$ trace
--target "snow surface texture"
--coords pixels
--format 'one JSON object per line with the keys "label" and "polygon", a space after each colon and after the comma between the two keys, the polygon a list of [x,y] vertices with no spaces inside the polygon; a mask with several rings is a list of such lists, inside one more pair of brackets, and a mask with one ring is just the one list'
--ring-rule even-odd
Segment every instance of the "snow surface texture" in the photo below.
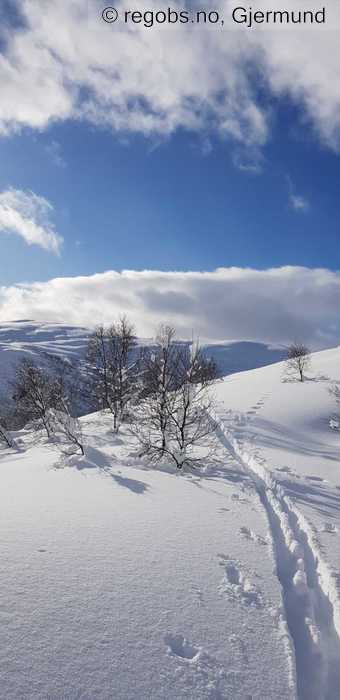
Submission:
{"label": "snow surface texture", "polygon": [[338,414],[339,408],[329,390],[336,381],[340,382],[340,348],[314,353],[311,370],[304,384],[287,380],[284,365],[280,364],[227,378],[218,388],[220,430],[226,445],[230,446],[239,462],[251,476],[266,512],[273,542],[277,566],[277,573],[282,586],[286,618],[295,649],[298,691],[300,700],[337,700],[340,696],[340,439]]}
{"label": "snow surface texture", "polygon": [[295,698],[294,656],[282,608],[282,600],[264,511],[258,495],[247,475],[221,445],[222,466],[200,475],[152,470],[138,463],[125,431],[114,437],[111,417],[95,414],[81,420],[87,439],[86,456],[61,459],[52,443],[22,431],[16,437],[21,441],[20,452],[3,451],[0,460],[1,537],[0,602],[0,695],[7,700],[78,699],[156,700],[247,699]]}
{"label": "snow surface texture", "polygon": [[217,385],[219,463],[191,473],[150,469],[136,457],[136,447],[125,428],[115,437],[110,416],[96,413],[81,419],[86,441],[86,456],[60,457],[53,443],[23,430],[15,436],[19,450],[0,452],[0,617],[0,696],[9,700],[32,699],[199,700],[338,700],[340,696],[340,543],[340,437],[337,407],[327,388],[340,377],[340,349],[314,354],[310,380],[304,384],[282,381],[283,367],[279,364],[228,377]]}
{"label": "snow surface texture", "polygon": [[89,335],[89,329],[80,327],[74,327],[61,324],[38,323],[33,321],[25,320],[6,324],[0,324],[0,389],[5,390],[7,381],[13,378],[16,365],[23,357],[27,357],[43,365],[48,362],[48,356],[54,355],[76,363],[84,357]]}
{"label": "snow surface texture", "polygon": [[[23,356],[30,357],[41,364],[47,362],[49,355],[56,355],[77,363],[84,359],[87,344],[91,329],[82,327],[70,326],[63,324],[40,323],[28,320],[24,320],[0,325],[0,389],[5,386],[6,380],[13,378],[16,364]],[[204,353],[216,361],[220,370],[220,374],[224,376],[228,374],[266,365],[279,361],[283,356],[283,350],[260,343],[233,341],[220,344],[203,344]],[[151,346],[152,339],[139,339],[139,346]]]}

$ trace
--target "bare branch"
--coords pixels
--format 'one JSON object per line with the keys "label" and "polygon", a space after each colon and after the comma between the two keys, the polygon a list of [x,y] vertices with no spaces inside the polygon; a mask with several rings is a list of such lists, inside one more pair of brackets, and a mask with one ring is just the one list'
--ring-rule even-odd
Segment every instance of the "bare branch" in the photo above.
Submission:
{"label": "bare branch", "polygon": [[289,373],[298,374],[299,381],[303,382],[305,379],[305,375],[306,371],[310,368],[311,364],[311,352],[309,348],[302,343],[292,343],[288,348],[287,352],[286,367]]}

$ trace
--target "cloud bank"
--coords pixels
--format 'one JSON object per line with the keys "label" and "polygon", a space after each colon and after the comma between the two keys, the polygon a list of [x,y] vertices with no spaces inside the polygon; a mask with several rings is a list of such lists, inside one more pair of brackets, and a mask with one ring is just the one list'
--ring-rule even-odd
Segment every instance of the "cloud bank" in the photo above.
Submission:
{"label": "cloud bank", "polygon": [[339,310],[340,306],[340,273],[322,269],[310,269],[299,267],[283,267],[263,271],[250,269],[224,268],[209,272],[111,271],[86,277],[57,278],[44,283],[22,284],[0,288],[0,322],[24,318],[92,326],[98,323],[109,323],[120,314],[127,313],[142,336],[152,336],[160,322],[170,322],[176,326],[180,335],[187,338],[194,333],[205,339],[214,340],[240,339],[280,344],[289,342],[294,339],[308,342],[315,349],[340,344]]}
{"label": "cloud bank", "polygon": [[[320,139],[334,149],[340,148],[340,44],[338,38],[340,23],[340,5],[338,0],[326,0],[327,26],[287,28],[258,26],[251,30],[230,21],[234,0],[217,1],[215,9],[225,17],[228,28],[200,27],[194,25],[145,27],[141,25],[105,24],[100,17],[105,4],[100,0],[70,0],[62,2],[36,0],[23,0],[17,5],[23,21],[17,29],[0,29],[5,49],[0,58],[0,83],[2,87],[0,110],[0,133],[6,134],[26,126],[40,130],[55,122],[68,119],[83,120],[117,131],[142,133],[146,135],[168,135],[181,128],[199,132],[205,137],[211,131],[257,151],[269,138],[276,97],[287,96],[300,108],[301,119],[310,123]],[[252,3],[253,10],[282,9],[278,0],[263,0]],[[164,0],[150,1],[144,9],[159,10],[169,6]],[[129,8],[127,0],[115,3],[120,12]],[[286,0],[285,10],[296,9],[296,0]],[[310,9],[310,0],[300,0],[299,9]],[[184,8],[175,0],[171,7],[179,11]],[[143,3],[138,3],[138,10],[144,10]]]}
{"label": "cloud bank", "polygon": [[0,193],[0,234],[3,233],[19,235],[29,245],[36,245],[46,250],[55,254],[59,254],[63,241],[62,237],[58,235],[51,220],[51,216],[53,212],[53,207],[48,200],[31,192],[25,192],[20,190],[10,189]]}

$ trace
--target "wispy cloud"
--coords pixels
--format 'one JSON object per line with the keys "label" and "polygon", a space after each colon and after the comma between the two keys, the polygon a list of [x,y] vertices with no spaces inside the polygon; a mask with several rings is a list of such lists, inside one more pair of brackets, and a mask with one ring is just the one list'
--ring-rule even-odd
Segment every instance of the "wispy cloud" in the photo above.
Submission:
{"label": "wispy cloud", "polygon": [[53,140],[48,144],[46,145],[45,150],[54,165],[58,167],[66,167],[66,162],[62,154],[61,146],[58,141]]}
{"label": "wispy cloud", "polygon": [[291,208],[292,208],[296,211],[304,212],[308,210],[310,206],[308,201],[306,198],[299,195],[294,194],[290,194],[289,201]]}
{"label": "wispy cloud", "polygon": [[340,302],[340,273],[322,269],[310,269],[299,267],[284,267],[265,270],[223,268],[210,272],[114,271],[89,276],[52,279],[48,282],[0,287],[0,321],[8,321],[18,318],[29,318],[87,325],[92,326],[99,323],[109,323],[122,312],[127,312],[141,335],[151,336],[160,322],[168,322],[176,326],[182,338],[190,336],[192,329],[202,338],[214,340],[238,339],[287,344],[293,338],[301,338],[315,348],[338,344],[340,340],[339,310]]}
{"label": "wispy cloud", "polygon": [[258,148],[247,149],[240,147],[234,150],[233,158],[233,162],[236,168],[243,172],[247,173],[251,175],[258,175],[262,173],[263,169],[264,160],[263,156],[261,152]]}
{"label": "wispy cloud", "polygon": [[32,192],[26,192],[14,189],[10,189],[0,193],[0,233],[15,234],[23,238],[28,245],[36,245],[46,250],[55,254],[59,254],[64,239],[56,232],[54,225],[51,219],[53,212],[53,207],[49,201],[44,198],[39,196]]}
{"label": "wispy cloud", "polygon": [[289,174],[286,178],[288,187],[288,199],[290,208],[291,208],[297,212],[307,212],[310,208],[310,204],[308,199],[295,191],[295,187],[293,182]]}

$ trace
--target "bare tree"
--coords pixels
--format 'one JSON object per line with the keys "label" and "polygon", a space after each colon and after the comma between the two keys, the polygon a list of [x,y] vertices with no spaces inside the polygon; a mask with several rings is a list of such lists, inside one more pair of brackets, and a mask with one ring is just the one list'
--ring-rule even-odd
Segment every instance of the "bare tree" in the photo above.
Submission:
{"label": "bare tree", "polygon": [[169,415],[167,405],[172,392],[177,385],[178,377],[179,352],[173,342],[175,334],[175,329],[170,326],[161,326],[157,334],[155,341],[156,348],[150,354],[144,357],[143,366],[143,386],[144,402],[142,400],[143,410],[146,410],[145,417],[150,424],[150,428],[155,435],[159,433],[160,443],[160,454],[164,453],[166,446],[166,434]]}
{"label": "bare tree", "polygon": [[84,442],[81,425],[79,419],[70,415],[67,405],[64,402],[63,410],[57,409],[50,409],[49,414],[49,422],[55,436],[60,438],[62,444],[73,446],[75,451],[71,454],[75,454],[78,449],[83,456],[84,454]]}
{"label": "bare tree", "polygon": [[6,424],[6,419],[3,418],[3,416],[0,416],[0,444],[4,444],[5,446],[9,448],[13,448],[14,446],[14,441],[10,433]]}
{"label": "bare tree", "polygon": [[125,316],[108,328],[99,325],[89,340],[87,356],[89,367],[89,383],[90,391],[99,408],[105,408],[110,410],[114,419],[114,429],[117,430],[132,397],[135,378],[134,367],[135,363],[132,353],[135,343],[134,327]]}
{"label": "bare tree", "polygon": [[209,388],[215,379],[215,369],[203,356],[197,343],[193,348],[186,344],[175,341],[175,333],[172,327],[166,326],[161,328],[156,339],[156,349],[147,361],[144,378],[146,387],[144,395],[136,412],[136,417],[132,430],[141,448],[141,455],[147,455],[151,461],[158,461],[168,455],[180,470],[185,465],[194,465],[209,457],[212,452],[212,436],[216,429],[216,425],[212,417],[212,399]]}
{"label": "bare tree", "polygon": [[20,427],[16,418],[14,410],[14,404],[9,399],[9,397],[0,396],[0,442],[6,446],[12,448],[16,447],[16,442],[13,437],[11,433],[13,431]]}
{"label": "bare tree", "polygon": [[50,424],[49,413],[50,409],[58,407],[60,401],[62,390],[60,379],[50,374],[36,365],[32,360],[25,358],[18,365],[15,378],[13,385],[14,392],[13,397],[16,407],[16,411],[24,423],[33,419],[36,428],[45,430],[48,437],[52,435],[53,430]]}
{"label": "bare tree", "polygon": [[53,376],[55,383],[55,387],[58,391],[58,401],[61,405],[62,411],[66,403],[69,411],[79,415],[79,410],[84,407],[78,404],[84,404],[82,394],[83,383],[82,379],[81,368],[69,360],[59,356],[47,354],[48,364],[48,373]]}
{"label": "bare tree", "polygon": [[333,383],[328,390],[330,395],[334,397],[336,402],[339,407],[340,405],[340,388],[339,384]]}
{"label": "bare tree", "polygon": [[175,393],[175,399],[170,405],[169,434],[167,444],[168,452],[179,470],[185,466],[194,466],[200,464],[212,456],[215,446],[215,441],[211,439],[216,431],[217,425],[211,414],[214,412],[212,395],[204,384],[193,384],[186,381]]}
{"label": "bare tree", "polygon": [[140,398],[150,398],[148,412],[151,413],[150,418],[161,434],[161,451],[165,452],[167,428],[171,412],[168,408],[173,405],[176,390],[187,385],[200,383],[206,385],[217,378],[217,368],[213,362],[204,358],[198,343],[192,345],[188,343],[176,340],[175,328],[168,325],[164,325],[159,328],[155,341],[155,346],[150,353],[143,358],[141,365],[142,369],[141,373],[143,386]]}
{"label": "bare tree", "polygon": [[310,368],[311,364],[311,351],[307,346],[302,343],[298,343],[294,342],[288,347],[287,352],[286,366],[289,373],[297,374],[301,382],[303,382],[305,378],[306,371]]}
{"label": "bare tree", "polygon": [[[340,407],[340,388],[339,384],[334,383],[328,388],[328,392],[335,400],[338,410]],[[339,432],[340,428],[340,417],[339,413],[335,413],[330,417],[329,422],[330,428]]]}
{"label": "bare tree", "polygon": [[212,360],[204,357],[203,352],[198,341],[191,343],[190,352],[181,355],[179,384],[184,384],[188,382],[191,384],[195,384],[199,383],[205,386],[215,382],[218,377],[218,369],[216,363]]}

